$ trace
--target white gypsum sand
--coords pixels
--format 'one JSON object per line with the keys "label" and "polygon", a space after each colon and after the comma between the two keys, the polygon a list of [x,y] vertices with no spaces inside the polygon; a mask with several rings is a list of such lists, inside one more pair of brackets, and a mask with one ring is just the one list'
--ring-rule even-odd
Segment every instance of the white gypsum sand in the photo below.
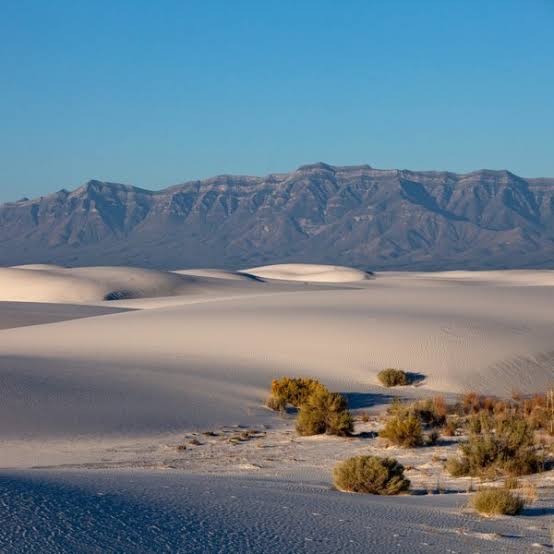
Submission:
{"label": "white gypsum sand", "polygon": [[349,267],[329,265],[291,263],[289,264],[279,264],[252,268],[244,270],[244,273],[264,278],[271,279],[295,281],[312,282],[338,283],[364,281],[372,277],[370,273]]}
{"label": "white gypsum sand", "polygon": [[[49,504],[77,502],[94,523],[89,539],[98,551],[125,520],[107,521],[87,498],[101,493],[114,494],[117,481],[121,502],[146,519],[159,518],[167,504],[187,523],[214,506],[209,498],[223,506],[237,497],[236,510],[270,530],[250,551],[307,551],[305,538],[327,537],[327,542],[313,542],[318,552],[359,551],[360,544],[400,545],[415,552],[445,552],[463,540],[471,550],[523,552],[535,541],[546,543],[544,520],[539,510],[528,520],[537,528],[532,532],[519,520],[497,524],[458,513],[466,495],[380,499],[330,492],[331,470],[335,461],[354,454],[382,451],[418,468],[409,474],[417,489],[434,485],[440,466],[423,459],[446,448],[414,453],[381,448],[373,439],[296,438],[290,422],[263,407],[272,377],[315,376],[334,390],[349,393],[352,407],[375,410],[396,393],[416,397],[442,392],[452,395],[471,389],[501,395],[544,391],[554,378],[554,313],[552,309],[553,272],[382,273],[371,279],[341,281],[338,275],[302,265],[301,282],[257,271],[262,280],[235,278],[235,272],[188,270],[177,273],[126,268],[0,269],[2,300],[21,300],[0,305],[0,328],[0,351],[0,461],[8,493],[0,501],[0,510],[8,510],[16,527],[2,526],[0,542],[14,546],[14,531],[23,521],[54,536],[63,536],[61,523],[25,504],[29,493]],[[385,367],[398,367],[424,376],[419,386],[393,391],[380,387],[375,374]],[[200,535],[183,534],[189,538],[183,551],[206,551],[209,537],[231,523],[228,515],[212,521]],[[287,538],[278,538],[278,524],[272,519],[285,511],[284,506],[296,513],[326,513],[303,522],[291,515]],[[365,530],[340,531],[346,513],[352,521],[365,521]],[[230,438],[247,428],[259,430],[257,438],[237,443]],[[176,550],[175,536],[160,531],[157,544]],[[246,536],[221,542],[223,549],[244,549]],[[130,545],[148,551],[139,536],[129,534]],[[104,301],[107,294],[126,290],[125,299]],[[265,495],[271,502],[257,512],[255,503]],[[136,496],[141,488],[152,491],[139,503]],[[217,486],[201,475],[218,475]],[[214,436],[193,435],[202,431],[214,431]],[[319,275],[320,282],[310,283],[309,275]],[[47,472],[29,469],[53,465]],[[175,449],[180,443],[188,447],[183,453]],[[444,521],[434,515],[440,507]],[[445,483],[458,491],[461,484]],[[201,445],[188,444],[196,436]],[[131,307],[136,310],[111,313]]]}

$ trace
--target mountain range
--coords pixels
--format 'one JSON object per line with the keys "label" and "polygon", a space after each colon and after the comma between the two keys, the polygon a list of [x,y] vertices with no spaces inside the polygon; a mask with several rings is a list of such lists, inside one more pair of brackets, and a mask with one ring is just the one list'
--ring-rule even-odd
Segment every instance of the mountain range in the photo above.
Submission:
{"label": "mountain range", "polygon": [[130,265],[161,268],[212,267],[233,268],[292,261],[349,265],[365,269],[544,268],[554,268],[554,178],[522,178],[508,171],[481,170],[466,174],[446,172],[375,169],[367,165],[342,167],[319,163],[299,167],[293,172],[260,177],[223,175],[204,180],[193,181],[156,191],[120,184],[92,180],[72,191],[62,190],[49,195],[0,205],[0,264],[53,263],[72,265]]}

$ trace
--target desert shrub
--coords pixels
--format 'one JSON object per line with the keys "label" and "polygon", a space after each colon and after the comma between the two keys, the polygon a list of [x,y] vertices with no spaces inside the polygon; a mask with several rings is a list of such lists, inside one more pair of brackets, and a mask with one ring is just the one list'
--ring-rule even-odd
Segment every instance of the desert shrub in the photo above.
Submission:
{"label": "desert shrub", "polygon": [[523,403],[522,409],[528,417],[531,424],[535,429],[543,429],[551,435],[554,435],[554,388],[543,394],[537,394]]}
{"label": "desert shrub", "polygon": [[465,414],[476,413],[481,410],[481,397],[477,392],[471,391],[464,394],[462,398],[462,402],[463,410]]}
{"label": "desert shrub", "polygon": [[489,489],[483,489],[476,492],[472,500],[473,507],[480,513],[487,515],[517,515],[523,510],[524,502],[521,498],[510,491],[502,488],[491,488]]}
{"label": "desert shrub", "polygon": [[445,467],[452,477],[461,477],[466,476],[470,474],[470,468],[468,459],[464,457],[459,458],[457,457],[451,457],[447,459]]}
{"label": "desert shrub", "polygon": [[517,489],[519,486],[519,481],[517,477],[513,476],[507,476],[504,480],[504,488],[509,490],[513,489]]}
{"label": "desert shrub", "polygon": [[454,437],[459,426],[459,420],[457,416],[451,416],[446,420],[445,424],[442,429],[442,432],[445,436]]}
{"label": "desert shrub", "polygon": [[271,395],[267,398],[266,405],[266,406],[272,410],[277,411],[281,411],[285,410],[287,404],[284,400],[283,398],[277,397]]}
{"label": "desert shrub", "polygon": [[392,368],[388,368],[379,372],[377,376],[380,382],[386,387],[403,386],[410,384],[409,376],[405,371],[397,369]]}
{"label": "desert shrub", "polygon": [[288,404],[298,408],[317,390],[327,390],[325,386],[315,379],[305,378],[298,378],[282,377],[284,378],[272,380],[271,395],[267,401],[267,406],[274,410],[284,410]]}
{"label": "desert shrub", "polygon": [[476,434],[484,433],[489,432],[494,428],[495,419],[490,416],[487,412],[481,411],[483,412],[474,413],[468,416],[466,420],[466,427],[469,433]]}
{"label": "desert shrub", "polygon": [[357,456],[339,463],[334,470],[334,483],[338,489],[344,491],[384,495],[394,495],[409,489],[410,481],[404,477],[404,467],[394,458],[382,458],[374,456]]}
{"label": "desert shrub", "polygon": [[538,471],[540,467],[539,460],[534,442],[533,432],[527,421],[519,415],[511,415],[501,420],[493,420],[492,424],[495,428],[483,431],[479,434],[472,433],[467,441],[459,446],[462,453],[461,458],[447,460],[447,470],[454,476],[492,474],[499,472],[515,475],[524,475]]}
{"label": "desert shrub", "polygon": [[387,418],[385,425],[379,434],[380,436],[401,447],[415,447],[424,445],[424,438],[421,423],[419,418],[413,414],[409,413],[398,413]]}
{"label": "desert shrub", "polygon": [[326,388],[322,387],[316,389],[300,406],[296,426],[297,432],[302,435],[312,435],[325,433],[337,435],[347,435],[353,431],[353,419],[348,407],[347,399],[339,393],[331,393]]}
{"label": "desert shrub", "polygon": [[438,417],[446,418],[449,412],[449,408],[443,395],[439,395],[432,398],[433,410],[434,414]]}
{"label": "desert shrub", "polygon": [[422,423],[431,427],[440,427],[446,422],[447,406],[442,397],[436,397],[433,399],[422,400],[412,404],[409,409],[415,415],[419,418]]}
{"label": "desert shrub", "polygon": [[438,442],[440,438],[440,434],[436,429],[432,429],[430,432],[424,435],[424,445],[429,446],[436,445]]}

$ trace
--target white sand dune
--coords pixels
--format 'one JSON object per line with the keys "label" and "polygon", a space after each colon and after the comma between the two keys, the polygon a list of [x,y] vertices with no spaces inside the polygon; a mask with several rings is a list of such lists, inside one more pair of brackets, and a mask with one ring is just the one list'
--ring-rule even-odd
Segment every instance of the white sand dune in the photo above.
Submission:
{"label": "white sand dune", "polygon": [[30,268],[0,268],[0,301],[10,301],[90,304],[110,300],[175,296],[189,294],[203,284],[200,278],[168,272],[124,267],[94,267],[70,268],[50,267],[46,269],[38,267]]}
{"label": "white sand dune", "polygon": [[[439,279],[450,280],[473,283],[480,282],[486,282],[493,283],[497,286],[511,285],[524,286],[546,286],[550,287],[554,286],[554,271],[550,270],[514,270],[492,271],[459,271],[436,272],[432,274],[433,279]],[[414,274],[420,278],[428,278],[429,274],[424,273]]]}
{"label": "white sand dune", "polygon": [[218,279],[244,281],[260,279],[245,272],[238,272],[226,270],[205,268],[196,269],[174,270],[173,273],[184,275],[188,275]]}
{"label": "white sand dune", "polygon": [[[349,392],[355,409],[389,401],[390,390],[378,386],[376,373],[389,365],[424,375],[423,385],[394,392],[413,397],[439,392],[458,393],[471,389],[494,394],[542,391],[554,382],[554,315],[551,284],[554,272],[505,272],[429,274],[382,273],[375,280],[338,282],[335,270],[303,269],[305,275],[327,275],[328,282],[310,283],[275,279],[265,283],[201,269],[201,274],[156,272],[130,268],[0,269],[0,292],[24,301],[0,303],[0,469],[0,543],[11,552],[46,551],[72,552],[84,545],[92,551],[171,551],[202,552],[219,550],[337,552],[383,551],[444,552],[466,548],[481,552],[529,552],[533,543],[547,544],[548,497],[522,517],[491,521],[458,513],[467,496],[454,494],[387,498],[343,494],[330,490],[332,464],[354,453],[368,453],[367,440],[325,437],[295,438],[285,421],[262,406],[272,378],[284,375],[317,377],[336,391]],[[217,434],[194,455],[175,451],[190,431],[235,429],[237,424],[269,428],[265,445],[252,444],[256,457]],[[118,292],[136,296],[108,302],[101,300]],[[141,309],[113,313],[125,306]],[[398,448],[391,453],[405,463]],[[415,472],[422,483],[430,478]],[[82,305],[53,304],[54,300]],[[27,302],[40,297],[42,305]]]}
{"label": "white sand dune", "polygon": [[294,281],[336,283],[363,281],[372,278],[370,273],[353,268],[342,266],[307,264],[292,264],[280,264],[257,267],[243,270],[242,272],[264,278]]}
{"label": "white sand dune", "polygon": [[[382,275],[377,280],[354,289],[278,288],[272,292],[272,285],[252,283],[264,292],[224,299],[205,294],[195,303],[170,306],[0,331],[0,374],[3,386],[0,392],[0,436],[96,434],[160,432],[180,428],[256,420],[272,377],[287,375],[314,375],[336,389],[364,394],[380,392],[375,375],[382,367],[394,366],[425,375],[426,379],[421,391],[462,392],[469,389],[508,395],[515,389],[527,392],[543,390],[554,380],[554,312],[547,287],[502,286],[477,281],[470,286],[427,276],[426,280]],[[87,274],[106,273],[106,269],[87,270]]]}
{"label": "white sand dune", "polygon": [[119,313],[128,309],[106,303],[102,305],[62,304],[45,303],[9,302],[0,301],[0,329],[21,327],[24,326],[44,324],[109,314]]}
{"label": "white sand dune", "polygon": [[40,270],[52,270],[65,269],[64,266],[53,264],[22,264],[24,265],[10,266],[15,269]]}

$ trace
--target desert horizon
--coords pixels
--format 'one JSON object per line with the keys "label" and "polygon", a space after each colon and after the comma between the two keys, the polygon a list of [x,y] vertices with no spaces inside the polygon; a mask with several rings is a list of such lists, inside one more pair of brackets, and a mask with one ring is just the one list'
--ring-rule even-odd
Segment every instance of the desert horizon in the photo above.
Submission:
{"label": "desert horizon", "polygon": [[554,55],[552,0],[378,1],[284,1],[0,0],[0,554],[529,554],[554,552]]}

